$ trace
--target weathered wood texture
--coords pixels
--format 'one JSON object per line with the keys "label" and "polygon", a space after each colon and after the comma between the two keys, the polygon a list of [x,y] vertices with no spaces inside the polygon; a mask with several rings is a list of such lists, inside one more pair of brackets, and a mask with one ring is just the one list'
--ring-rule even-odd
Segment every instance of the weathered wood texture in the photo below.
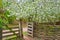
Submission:
{"label": "weathered wood texture", "polygon": [[23,29],[22,24],[22,20],[20,18],[19,24],[20,36],[23,40]]}
{"label": "weathered wood texture", "polygon": [[[15,32],[15,34],[12,32],[10,30],[4,29],[2,30],[2,40],[8,40],[8,39],[10,40],[13,39],[15,37],[15,38],[19,38],[19,27],[13,27],[11,28]],[[15,35],[15,34],[17,34]]]}
{"label": "weathered wood texture", "polygon": [[33,37],[33,22],[28,22],[28,36]]}

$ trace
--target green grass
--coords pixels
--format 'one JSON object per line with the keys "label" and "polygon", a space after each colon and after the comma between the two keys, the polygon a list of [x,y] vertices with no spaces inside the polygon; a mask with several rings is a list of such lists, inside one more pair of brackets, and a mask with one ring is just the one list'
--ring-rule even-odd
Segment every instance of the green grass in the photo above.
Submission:
{"label": "green grass", "polygon": [[27,35],[27,32],[23,32],[23,35]]}

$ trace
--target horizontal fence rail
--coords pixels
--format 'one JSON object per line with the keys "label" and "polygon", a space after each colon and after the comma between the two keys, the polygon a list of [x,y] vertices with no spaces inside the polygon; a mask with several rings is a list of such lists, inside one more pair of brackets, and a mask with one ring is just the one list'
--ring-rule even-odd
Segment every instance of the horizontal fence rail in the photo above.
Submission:
{"label": "horizontal fence rail", "polygon": [[[3,40],[8,40],[9,38],[10,40],[13,39],[15,37],[19,36],[19,27],[12,27],[11,29],[12,29],[12,31],[9,30],[8,29],[4,29],[2,30],[2,38]],[[14,33],[16,33],[14,34]],[[12,31],[13,31],[13,32]],[[14,32],[14,33],[13,33]],[[16,35],[15,34],[16,34]]]}

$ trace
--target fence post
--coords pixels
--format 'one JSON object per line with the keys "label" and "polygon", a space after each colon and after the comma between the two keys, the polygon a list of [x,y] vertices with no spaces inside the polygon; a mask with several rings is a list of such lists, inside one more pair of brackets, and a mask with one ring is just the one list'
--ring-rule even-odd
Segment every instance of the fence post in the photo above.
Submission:
{"label": "fence post", "polygon": [[22,26],[22,20],[19,20],[19,28],[20,38],[23,39],[23,35]]}
{"label": "fence post", "polygon": [[2,28],[0,28],[0,40],[2,40]]}

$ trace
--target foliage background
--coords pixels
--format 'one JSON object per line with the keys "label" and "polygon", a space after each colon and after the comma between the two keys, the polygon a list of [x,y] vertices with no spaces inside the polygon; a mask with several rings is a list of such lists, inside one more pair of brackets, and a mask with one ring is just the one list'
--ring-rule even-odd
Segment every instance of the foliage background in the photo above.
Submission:
{"label": "foliage background", "polygon": [[14,16],[12,15],[16,16],[16,20],[17,18],[18,20],[22,18],[23,19],[27,21],[29,20],[38,22],[42,23],[43,22],[55,22],[60,20],[60,10],[59,12],[60,8],[60,0],[3,0],[4,8],[10,11],[11,12],[10,16]]}

